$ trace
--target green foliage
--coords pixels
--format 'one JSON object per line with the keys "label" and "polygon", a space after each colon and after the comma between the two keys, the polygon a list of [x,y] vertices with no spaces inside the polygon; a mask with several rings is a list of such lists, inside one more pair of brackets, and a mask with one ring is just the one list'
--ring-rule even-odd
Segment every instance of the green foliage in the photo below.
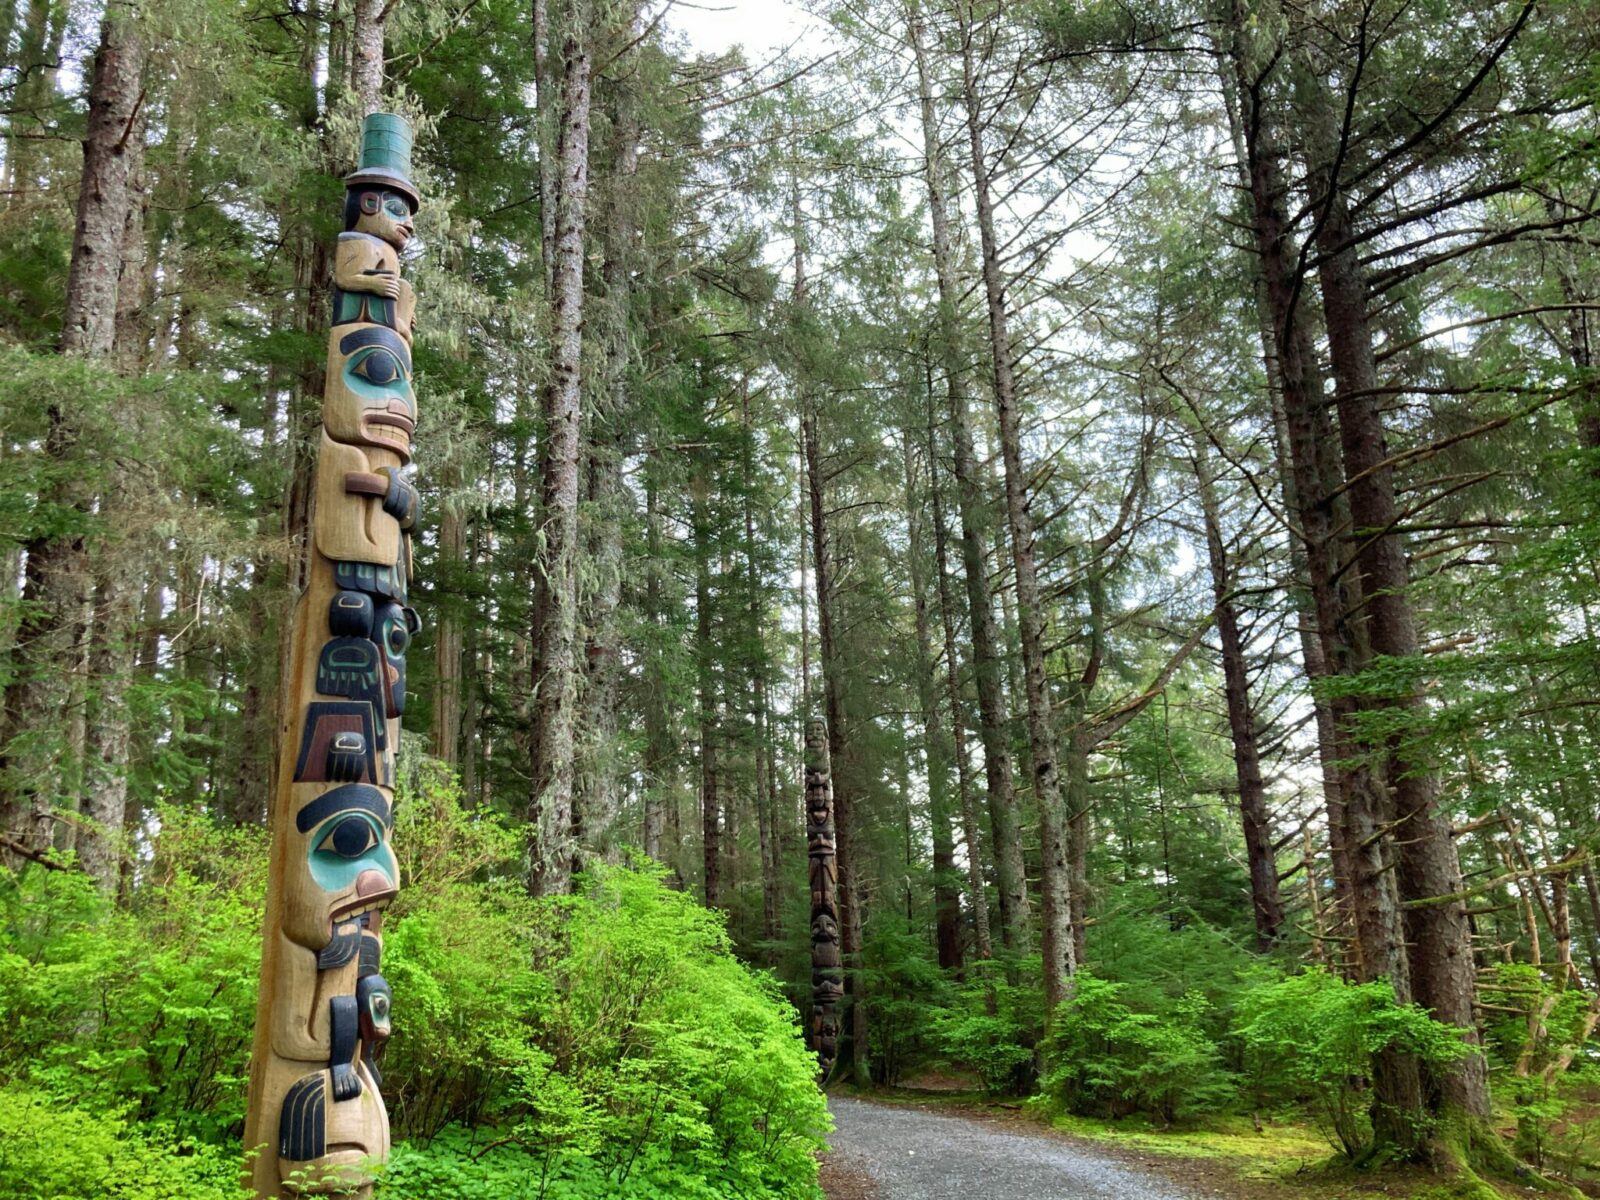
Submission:
{"label": "green foliage", "polygon": [[1260,1100],[1309,1100],[1332,1144],[1352,1159],[1360,1157],[1371,1139],[1367,1110],[1372,1098],[1363,1087],[1377,1055],[1390,1051],[1414,1055],[1423,1066],[1443,1067],[1472,1051],[1455,1028],[1436,1022],[1418,1005],[1396,1003],[1392,987],[1382,980],[1356,985],[1318,968],[1254,987],[1242,1000],[1243,1016],[1236,1028],[1252,1087]]}
{"label": "green foliage", "polygon": [[[994,1094],[1018,1094],[1034,1081],[1034,1045],[1042,1019],[1042,997],[1037,988],[1020,988],[1007,983],[999,962],[972,964],[971,981],[957,992],[952,1005],[932,1012],[932,1041],[948,1063],[975,1071],[985,1091]],[[1039,976],[1037,970],[1023,975],[1031,981]]]}
{"label": "green foliage", "polygon": [[79,1200],[89,1197],[122,1200],[242,1200],[248,1194],[239,1187],[240,1163],[236,1149],[177,1137],[167,1125],[145,1125],[134,1131],[123,1119],[76,1109],[44,1092],[20,1087],[0,1088],[0,1194],[11,1200]]}
{"label": "green foliage", "polygon": [[[385,1087],[401,1145],[386,1196],[507,1196],[812,1197],[826,1113],[796,1018],[771,979],[734,959],[722,917],[667,886],[657,869],[598,868],[575,897],[535,902],[519,882],[516,833],[494,814],[466,812],[453,779],[435,764],[419,762],[405,770],[395,832],[407,889],[386,925],[384,970],[402,1001],[385,1060]],[[94,1195],[204,1200],[233,1195],[253,1018],[267,846],[260,830],[223,830],[204,817],[163,811],[143,870],[152,883],[115,907],[76,871],[0,871],[0,1195],[43,1200]]]}
{"label": "green foliage", "polygon": [[203,819],[166,812],[150,870],[163,886],[140,889],[133,905],[113,909],[77,872],[0,872],[0,1083],[25,1083],[99,1114],[122,1113],[170,1126],[179,1137],[218,1140],[241,1122],[248,1042],[255,1012],[265,849],[259,830],[221,831]]}
{"label": "green foliage", "polygon": [[1199,993],[1188,993],[1163,1014],[1137,1011],[1124,1000],[1128,985],[1102,980],[1085,970],[1076,977],[1072,996],[1058,1008],[1044,1049],[1048,1066],[1042,1082],[1044,1094],[1074,1112],[1120,1115],[1135,1111],[1151,1112],[1169,1123],[1226,1109],[1236,1095],[1235,1077],[1224,1067],[1218,1047],[1202,1028],[1210,1007]]}

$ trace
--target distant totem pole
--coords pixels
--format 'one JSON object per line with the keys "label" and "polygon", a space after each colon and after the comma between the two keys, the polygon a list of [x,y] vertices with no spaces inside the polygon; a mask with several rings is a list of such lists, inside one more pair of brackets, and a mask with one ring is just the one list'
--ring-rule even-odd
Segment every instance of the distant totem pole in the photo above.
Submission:
{"label": "distant totem pole", "polygon": [[390,1031],[390,990],[380,971],[383,911],[398,892],[399,869],[391,844],[396,754],[405,702],[405,652],[420,623],[406,598],[419,496],[403,472],[410,460],[417,412],[412,386],[413,289],[400,275],[400,253],[412,236],[419,195],[409,178],[412,132],[402,116],[377,113],[363,122],[360,169],[348,176],[343,228],[337,247],[308,582],[295,613],[273,831],[264,946],[245,1143],[257,1151],[251,1181],[258,1196],[369,1195],[371,1165],[388,1157],[391,1136],[374,1055]]}
{"label": "distant totem pole", "polygon": [[838,1007],[844,993],[840,944],[840,918],[837,895],[836,831],[832,805],[831,770],[826,722],[814,718],[807,723],[805,738],[805,792],[811,909],[813,1011],[813,1046],[818,1058],[820,1075],[826,1080],[837,1053],[839,1022]]}

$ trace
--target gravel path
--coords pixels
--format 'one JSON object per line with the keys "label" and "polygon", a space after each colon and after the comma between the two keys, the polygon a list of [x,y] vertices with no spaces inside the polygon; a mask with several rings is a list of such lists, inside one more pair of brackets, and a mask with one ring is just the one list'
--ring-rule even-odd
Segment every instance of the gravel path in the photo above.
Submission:
{"label": "gravel path", "polygon": [[[1169,1181],[1141,1173],[1112,1159],[1047,1136],[1008,1131],[980,1121],[910,1108],[878,1105],[841,1097],[831,1097],[828,1104],[836,1123],[829,1162],[843,1174],[869,1177],[875,1186],[875,1200],[1188,1200],[1194,1195],[1180,1191]],[[840,1189],[845,1197],[863,1194]]]}

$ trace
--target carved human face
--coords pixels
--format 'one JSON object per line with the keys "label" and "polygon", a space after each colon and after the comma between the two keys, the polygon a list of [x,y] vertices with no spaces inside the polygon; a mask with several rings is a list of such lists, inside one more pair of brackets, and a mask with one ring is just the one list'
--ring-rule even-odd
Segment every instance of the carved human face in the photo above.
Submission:
{"label": "carved human face", "polygon": [[412,386],[412,363],[409,349],[399,334],[383,325],[357,324],[336,326],[330,335],[329,354],[330,371],[324,391],[323,420],[329,437],[340,443],[387,448],[409,461],[416,420],[416,404]]}
{"label": "carved human face", "polygon": [[314,784],[295,784],[293,798],[297,808],[292,830],[284,913],[284,932],[292,941],[319,951],[332,939],[335,926],[363,914],[380,912],[397,893],[399,872],[389,838],[390,815],[388,801],[376,787],[354,782],[330,789]]}
{"label": "carved human face", "polygon": [[413,216],[408,199],[399,192],[368,187],[357,192],[354,205],[356,217],[351,230],[379,238],[402,251],[414,235]]}

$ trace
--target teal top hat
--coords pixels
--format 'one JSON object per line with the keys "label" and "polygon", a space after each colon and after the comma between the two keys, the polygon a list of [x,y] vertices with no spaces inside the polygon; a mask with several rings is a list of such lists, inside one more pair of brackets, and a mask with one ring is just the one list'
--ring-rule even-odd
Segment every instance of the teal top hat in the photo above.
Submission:
{"label": "teal top hat", "polygon": [[362,125],[361,158],[359,168],[344,179],[348,188],[363,184],[377,184],[399,192],[406,197],[413,212],[419,207],[420,196],[410,178],[413,134],[409,121],[399,114],[378,112],[366,116]]}

